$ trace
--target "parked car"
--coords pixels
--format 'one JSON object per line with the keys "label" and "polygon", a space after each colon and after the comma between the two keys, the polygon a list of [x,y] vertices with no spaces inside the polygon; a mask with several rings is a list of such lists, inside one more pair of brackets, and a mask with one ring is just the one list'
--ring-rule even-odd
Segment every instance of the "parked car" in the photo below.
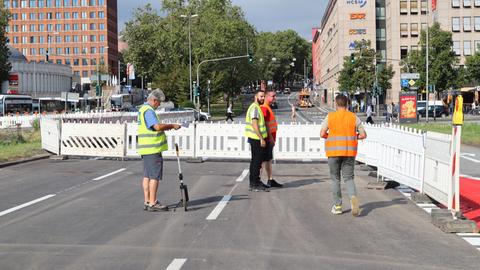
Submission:
{"label": "parked car", "polygon": [[186,108],[178,107],[177,108],[173,108],[168,111],[193,111],[194,113],[195,120],[200,121],[206,121],[210,119],[211,117],[211,115],[209,113],[200,111],[196,109],[187,107]]}
{"label": "parked car", "polygon": [[[437,117],[441,117],[443,118],[449,116],[449,113],[448,108],[442,105],[435,105],[435,116]],[[417,109],[417,114],[418,118],[426,117],[426,112],[425,107],[422,107]],[[434,105],[430,105],[428,111],[428,116],[430,117],[434,117]]]}

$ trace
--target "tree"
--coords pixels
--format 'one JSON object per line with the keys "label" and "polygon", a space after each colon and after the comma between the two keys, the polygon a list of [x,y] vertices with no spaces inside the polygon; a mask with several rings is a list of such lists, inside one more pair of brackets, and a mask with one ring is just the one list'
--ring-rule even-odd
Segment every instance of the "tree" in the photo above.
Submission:
{"label": "tree", "polygon": [[351,95],[357,91],[364,91],[366,100],[369,91],[373,90],[376,82],[377,82],[377,89],[382,90],[382,93],[377,94],[383,94],[386,90],[391,88],[391,79],[394,74],[393,68],[390,64],[386,67],[382,64],[377,62],[380,58],[380,56],[375,50],[371,48],[371,40],[361,40],[355,42],[354,50],[351,54],[344,57],[343,69],[341,71],[338,80],[340,91],[344,91]]}
{"label": "tree", "polygon": [[[434,23],[429,29],[429,84],[435,85],[437,91],[441,91],[461,85],[463,79],[461,75],[462,71],[458,67],[458,59],[452,49],[453,42],[451,32],[441,30],[439,23]],[[422,30],[419,45],[421,50],[415,51],[411,51],[408,56],[407,61],[404,66],[408,65],[411,72],[416,72],[420,73],[420,78],[417,82],[421,88],[426,89],[426,34],[425,30]]]}
{"label": "tree", "polygon": [[474,54],[474,55],[466,57],[466,63],[465,61],[466,71],[466,77],[468,80],[476,85],[480,85],[480,52],[478,52]]}
{"label": "tree", "polygon": [[9,73],[11,69],[11,65],[8,58],[10,54],[9,50],[7,46],[7,41],[6,28],[8,25],[10,14],[8,10],[3,7],[0,7],[0,81],[6,81],[9,77]]}

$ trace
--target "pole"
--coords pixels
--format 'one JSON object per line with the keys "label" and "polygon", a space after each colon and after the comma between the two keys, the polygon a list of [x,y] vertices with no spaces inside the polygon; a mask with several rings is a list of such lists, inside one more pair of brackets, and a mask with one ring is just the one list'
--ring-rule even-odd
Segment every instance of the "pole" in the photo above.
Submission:
{"label": "pole", "polygon": [[36,60],[34,60],[34,66],[33,64],[34,73],[33,71],[34,75],[33,73],[34,77],[34,93],[36,99],[37,97],[37,91],[36,76],[37,78],[36,73]]}
{"label": "pole", "polygon": [[67,104],[68,96],[68,92],[67,90],[65,97],[65,108],[64,112],[66,115],[67,111]]}
{"label": "pole", "polygon": [[208,85],[207,92],[208,90],[207,97],[207,106],[208,114],[210,114],[210,80],[208,80]]}
{"label": "pole", "polygon": [[193,98],[192,81],[192,60],[191,41],[191,14],[189,14],[188,17],[189,26],[188,30],[189,38],[189,79],[190,97],[190,101],[193,102]]}
{"label": "pole", "polygon": [[429,120],[429,73],[429,19],[429,1],[427,1],[427,12],[426,16],[427,20],[426,39],[426,90],[427,94],[426,111],[426,121],[428,124]]}
{"label": "pole", "polygon": [[117,72],[118,74],[117,81],[117,85],[120,85],[121,83],[121,76],[120,78],[121,72],[120,74],[121,63],[119,59],[118,61],[118,68]]}

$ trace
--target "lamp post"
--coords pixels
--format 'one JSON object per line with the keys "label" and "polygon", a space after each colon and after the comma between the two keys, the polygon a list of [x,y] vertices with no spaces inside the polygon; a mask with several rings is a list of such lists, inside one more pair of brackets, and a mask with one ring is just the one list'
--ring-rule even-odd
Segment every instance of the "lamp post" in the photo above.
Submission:
{"label": "lamp post", "polygon": [[192,82],[192,59],[191,40],[191,18],[194,18],[198,16],[198,14],[190,14],[188,15],[181,15],[180,17],[184,18],[188,18],[188,29],[189,49],[189,82],[190,98],[191,103],[193,99]]}

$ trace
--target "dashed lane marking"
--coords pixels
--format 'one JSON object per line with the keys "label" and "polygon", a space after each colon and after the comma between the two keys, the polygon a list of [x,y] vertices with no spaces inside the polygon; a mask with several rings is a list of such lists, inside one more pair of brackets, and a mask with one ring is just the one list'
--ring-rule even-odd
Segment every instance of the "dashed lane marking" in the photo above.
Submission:
{"label": "dashed lane marking", "polygon": [[166,269],[167,270],[179,270],[187,260],[186,258],[176,258],[170,263]]}
{"label": "dashed lane marking", "polygon": [[35,204],[53,197],[57,195],[55,194],[50,194],[45,196],[28,202],[0,212],[0,216],[3,216],[13,212],[29,206]]}
{"label": "dashed lane marking", "polygon": [[125,170],[126,170],[126,168],[122,168],[120,169],[115,171],[104,175],[96,178],[92,179],[93,181],[97,181],[113,175],[121,172]]}
{"label": "dashed lane marking", "polygon": [[242,173],[236,180],[236,182],[242,182],[245,178],[247,175],[249,171],[249,169],[245,169],[245,171],[244,169]]}
{"label": "dashed lane marking", "polygon": [[214,209],[209,215],[206,219],[207,220],[216,220],[217,218],[220,214],[227,204],[228,202],[232,197],[231,195],[224,195],[222,199],[217,205]]}

